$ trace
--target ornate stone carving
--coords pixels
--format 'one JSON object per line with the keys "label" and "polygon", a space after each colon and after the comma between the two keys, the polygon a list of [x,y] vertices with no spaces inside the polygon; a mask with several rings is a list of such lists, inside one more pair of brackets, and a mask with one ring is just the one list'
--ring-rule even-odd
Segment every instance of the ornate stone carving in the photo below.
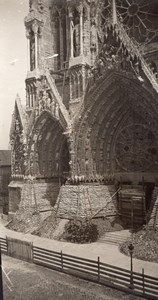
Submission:
{"label": "ornate stone carving", "polygon": [[43,0],[38,0],[38,11],[41,13],[43,13],[44,7]]}
{"label": "ornate stone carving", "polygon": [[27,157],[26,150],[26,141],[24,137],[24,133],[22,129],[21,124],[18,118],[16,118],[15,123],[15,128],[14,132],[11,137],[11,141],[12,157],[12,175],[19,174],[23,174],[25,173],[26,163],[26,155]]}
{"label": "ornate stone carving", "polygon": [[73,27],[73,45],[74,57],[76,57],[80,55],[80,21],[79,16],[75,16],[74,18]]}
{"label": "ornate stone carving", "polygon": [[116,160],[119,165],[123,170],[133,172],[143,172],[152,169],[152,165],[158,160],[158,147],[155,136],[151,130],[151,129],[143,125],[135,124],[136,125],[131,125],[123,128],[118,135],[117,138],[115,149]]}

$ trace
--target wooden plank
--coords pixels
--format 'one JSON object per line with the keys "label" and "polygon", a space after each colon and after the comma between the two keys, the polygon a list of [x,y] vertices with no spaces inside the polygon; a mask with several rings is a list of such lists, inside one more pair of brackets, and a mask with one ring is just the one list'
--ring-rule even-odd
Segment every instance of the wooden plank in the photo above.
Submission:
{"label": "wooden plank", "polygon": [[124,277],[117,275],[113,274],[115,273],[108,272],[104,272],[100,271],[100,276],[103,277],[105,276],[106,278],[107,276],[112,278],[115,279],[122,280],[120,281],[130,282],[130,276],[128,277]]}
{"label": "wooden plank", "polygon": [[61,271],[61,267],[59,267],[55,265],[49,264],[51,263],[35,260],[37,261],[34,261],[35,264],[45,267],[49,268],[54,270]]}
{"label": "wooden plank", "polygon": [[85,265],[79,265],[75,263],[71,263],[63,261],[63,267],[66,268],[64,267],[69,268],[72,266],[76,268],[77,270],[81,271],[85,270],[84,271],[86,270],[96,273],[97,277],[98,275],[98,268],[96,267],[95,269],[90,267],[88,267]]}
{"label": "wooden plank", "polygon": [[75,256],[66,254],[63,253],[63,258],[70,257],[68,258],[73,258],[77,260],[81,260],[82,261],[95,263],[97,266],[97,261],[85,258]]}
{"label": "wooden plank", "polygon": [[60,259],[60,256],[56,255],[57,254],[44,253],[44,250],[43,252],[37,251],[39,252],[33,251],[33,257],[36,256],[36,257],[39,256],[43,257],[42,256],[44,257],[47,256],[48,257],[53,258],[56,257],[54,258]]}
{"label": "wooden plank", "polygon": [[101,271],[101,275],[102,274],[106,276],[107,275],[112,277],[117,278],[121,280],[126,280],[124,281],[130,280],[130,275],[124,274],[122,274],[116,271],[116,272],[108,270],[109,271]]}
{"label": "wooden plank", "polygon": [[50,265],[51,266],[56,265],[60,267],[61,269],[61,263],[60,262],[52,261],[48,259],[45,258],[41,259],[37,259],[39,258],[33,260],[33,262],[37,263],[38,261],[38,265],[40,263],[46,264],[45,263]]}
{"label": "wooden plank", "polygon": [[[115,272],[115,270],[119,270],[123,272],[128,273],[130,274],[131,272],[129,270],[121,268],[121,267],[114,266],[106,263],[100,262],[100,268],[103,269],[104,269],[104,267],[110,268],[114,270]],[[134,273],[139,275],[141,274],[138,273]]]}
{"label": "wooden plank", "polygon": [[117,278],[110,277],[106,276],[108,277],[102,277],[101,275],[101,281],[102,279],[104,283],[105,280],[105,282],[109,282],[113,284],[115,286],[116,285],[121,287],[128,288],[130,285],[130,280],[126,281],[121,281]]}
{"label": "wooden plank", "polygon": [[6,243],[2,243],[1,242],[0,247],[2,251],[3,249],[7,251],[7,244]]}
{"label": "wooden plank", "polygon": [[69,266],[65,269],[64,267],[64,271],[68,272],[70,270],[68,269],[73,270],[78,272],[76,273],[82,273],[80,274],[84,273],[84,274],[92,276],[96,278],[96,282],[98,280],[98,276],[97,272],[96,274],[83,269],[84,270],[81,270],[77,268],[74,266],[70,266],[72,265]]}
{"label": "wooden plank", "polygon": [[158,278],[157,277],[149,276],[151,275],[144,274],[144,280],[150,279],[157,282],[158,285]]}
{"label": "wooden plank", "polygon": [[[147,288],[145,288],[145,295],[153,295],[158,297],[158,295],[157,291],[153,291]],[[158,298],[157,297],[157,299],[158,299]]]}
{"label": "wooden plank", "polygon": [[155,283],[155,285],[151,285],[144,282],[145,289],[148,288],[152,290],[156,290],[155,291],[157,290],[158,292],[158,287]]}
{"label": "wooden plank", "polygon": [[79,264],[79,265],[88,266],[92,267],[97,268],[98,265],[97,262],[94,261],[93,263],[85,262],[87,261],[81,261],[74,259],[66,257],[63,255],[63,260],[64,264],[66,262],[71,262],[69,263],[73,262]]}
{"label": "wooden plank", "polygon": [[12,239],[14,238],[7,237],[8,251],[8,255],[24,260],[28,261],[32,261],[32,244],[31,242],[23,241],[16,239]]}
{"label": "wooden plank", "polygon": [[[108,276],[107,274],[104,278],[101,274],[101,280],[105,280],[106,278],[106,282],[108,279],[111,283],[111,280],[113,284],[119,286],[129,287],[130,281],[126,279],[123,279],[121,282],[117,275],[116,277],[114,276]],[[143,285],[139,283],[138,285],[138,283],[134,282],[134,288],[135,292],[137,290],[142,292],[142,296],[143,294]],[[148,291],[148,295],[153,296],[151,295],[156,295],[158,294],[157,291],[154,291],[148,288],[147,290],[145,287],[145,295],[146,293],[146,296]]]}
{"label": "wooden plank", "polygon": [[0,246],[6,246],[7,248],[7,242],[0,242]]}
{"label": "wooden plank", "polygon": [[[130,270],[122,269],[124,268],[114,266],[100,262],[100,266],[101,272],[104,271],[106,272],[109,271],[109,273],[111,268],[112,272],[116,273],[117,272],[118,274],[122,274],[122,276],[124,272],[125,273],[129,274],[129,277],[131,273]],[[135,280],[139,280],[142,281],[142,274],[137,272],[133,272],[133,276]],[[118,271],[123,271],[119,273]],[[158,278],[155,279],[158,281]],[[153,278],[154,280],[154,277],[150,277]],[[126,274],[123,275],[126,276]]]}
{"label": "wooden plank", "polygon": [[2,242],[6,243],[6,238],[0,238],[0,242]]}
{"label": "wooden plank", "polygon": [[154,285],[158,286],[158,281],[157,280],[149,279],[144,279],[145,284],[148,283],[146,284]]}
{"label": "wooden plank", "polygon": [[33,251],[40,252],[46,252],[51,254],[55,254],[60,256],[60,252],[58,252],[46,249],[34,246],[33,247]]}
{"label": "wooden plank", "polygon": [[127,277],[130,277],[130,272],[123,272],[118,270],[112,269],[114,268],[104,267],[100,267],[100,271],[102,272],[106,272],[104,273],[108,272],[120,275]]}
{"label": "wooden plank", "polygon": [[59,262],[62,260],[59,258],[54,259],[52,256],[49,256],[42,254],[35,255],[34,253],[33,258],[34,259],[40,259],[38,260],[46,259],[51,261],[55,261]]}
{"label": "wooden plank", "polygon": [[0,238],[0,247],[2,251],[7,251],[7,242],[5,238]]}

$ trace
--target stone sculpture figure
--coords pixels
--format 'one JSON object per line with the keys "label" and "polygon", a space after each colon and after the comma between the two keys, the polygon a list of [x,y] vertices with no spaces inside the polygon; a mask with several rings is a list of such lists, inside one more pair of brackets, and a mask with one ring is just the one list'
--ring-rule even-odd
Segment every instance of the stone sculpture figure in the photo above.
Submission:
{"label": "stone sculpture figure", "polygon": [[97,30],[96,25],[95,18],[92,18],[91,23],[91,34],[90,32],[91,39],[91,50],[95,50],[94,51],[96,50],[97,40]]}
{"label": "stone sculpture figure", "polygon": [[46,91],[46,107],[47,109],[51,109],[51,98],[50,98],[48,93]]}
{"label": "stone sculpture figure", "polygon": [[59,118],[59,106],[56,102],[55,109],[55,116],[58,120]]}
{"label": "stone sculpture figure", "polygon": [[52,100],[51,105],[51,110],[53,117],[55,114],[55,102],[56,101]]}
{"label": "stone sculpture figure", "polygon": [[74,57],[76,57],[80,55],[80,28],[79,17],[76,17],[74,22],[73,35],[73,43]]}
{"label": "stone sculpture figure", "polygon": [[35,42],[34,33],[32,33],[30,40],[30,65],[31,71],[35,69]]}

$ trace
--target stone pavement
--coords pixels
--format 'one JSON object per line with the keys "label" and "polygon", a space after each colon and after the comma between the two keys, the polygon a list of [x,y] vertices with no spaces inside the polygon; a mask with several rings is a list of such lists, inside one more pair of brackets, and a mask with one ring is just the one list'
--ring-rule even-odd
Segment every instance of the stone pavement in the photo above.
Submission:
{"label": "stone pavement", "polygon": [[[120,253],[119,249],[117,245],[112,245],[98,242],[89,244],[74,244],[66,242],[62,242],[39,237],[34,235],[21,233],[10,230],[4,227],[4,221],[0,219],[0,237],[6,237],[6,236],[27,241],[32,242],[34,246],[36,246],[51,250],[60,252],[62,249],[63,253],[64,253],[90,259],[97,260],[99,255],[101,262],[102,262],[116,266],[126,269],[130,269],[130,258],[121,253]],[[149,262],[137,259],[133,259],[134,271],[137,272],[142,272],[142,268],[144,268],[146,274],[151,276],[158,277],[158,263]]]}

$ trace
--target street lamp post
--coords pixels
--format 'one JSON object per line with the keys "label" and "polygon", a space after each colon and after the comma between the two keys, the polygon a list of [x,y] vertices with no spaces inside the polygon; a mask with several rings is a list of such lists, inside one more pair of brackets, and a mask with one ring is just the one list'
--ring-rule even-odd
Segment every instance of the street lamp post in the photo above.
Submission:
{"label": "street lamp post", "polygon": [[2,264],[1,249],[1,243],[0,245],[0,299],[3,300],[3,287],[2,272]]}
{"label": "street lamp post", "polygon": [[133,255],[134,247],[132,243],[130,243],[130,245],[128,247],[130,255],[130,284],[129,288],[132,289],[134,289],[133,273]]}

